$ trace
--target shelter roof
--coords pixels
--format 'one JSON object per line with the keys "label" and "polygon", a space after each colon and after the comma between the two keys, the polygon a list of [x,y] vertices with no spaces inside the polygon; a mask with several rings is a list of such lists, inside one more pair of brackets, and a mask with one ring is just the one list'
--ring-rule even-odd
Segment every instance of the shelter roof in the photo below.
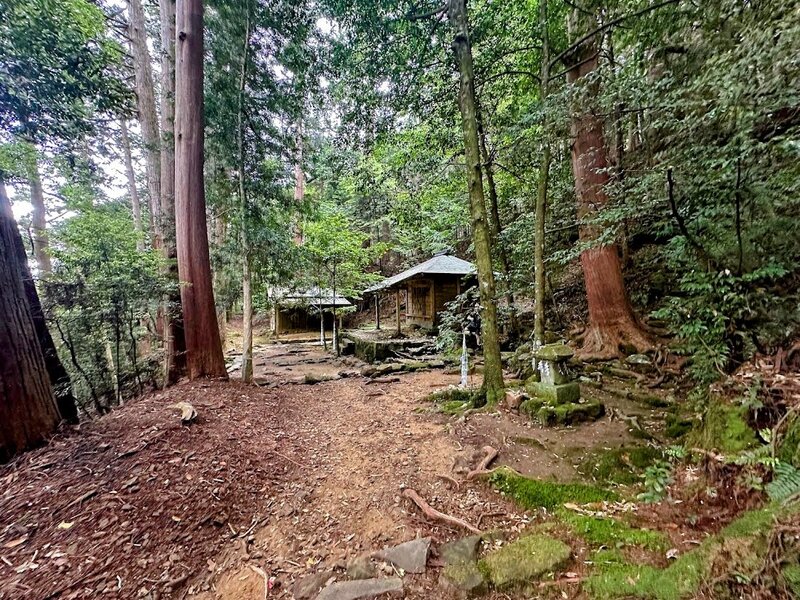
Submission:
{"label": "shelter roof", "polygon": [[366,289],[363,293],[373,293],[390,289],[407,280],[424,275],[449,275],[464,276],[474,274],[476,271],[475,265],[470,262],[448,254],[440,254],[418,265],[391,277]]}

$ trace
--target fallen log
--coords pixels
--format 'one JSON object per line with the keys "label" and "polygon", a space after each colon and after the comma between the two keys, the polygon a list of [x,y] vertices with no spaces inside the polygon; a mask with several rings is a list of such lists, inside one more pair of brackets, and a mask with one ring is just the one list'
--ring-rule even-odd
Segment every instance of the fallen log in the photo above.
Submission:
{"label": "fallen log", "polygon": [[465,529],[477,535],[482,535],[482,531],[461,519],[441,512],[433,508],[413,489],[408,488],[403,491],[403,496],[409,499],[417,505],[428,519],[440,521],[447,524]]}

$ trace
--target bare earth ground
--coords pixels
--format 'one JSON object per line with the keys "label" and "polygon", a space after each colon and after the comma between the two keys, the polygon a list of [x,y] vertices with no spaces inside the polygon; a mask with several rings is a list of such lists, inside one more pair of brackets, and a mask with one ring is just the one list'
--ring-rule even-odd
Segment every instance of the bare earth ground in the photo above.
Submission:
{"label": "bare earth ground", "polygon": [[[55,436],[46,447],[24,454],[0,469],[0,598],[172,598],[233,599],[292,598],[291,585],[300,576],[323,569],[342,568],[354,557],[420,536],[432,536],[435,546],[465,533],[427,520],[401,493],[406,486],[414,489],[435,508],[488,530],[501,529],[512,535],[532,519],[480,482],[463,483],[457,489],[440,474],[460,479],[481,460],[480,448],[488,443],[500,451],[499,461],[531,476],[571,480],[577,477],[573,461],[592,448],[615,447],[631,439],[625,423],[605,419],[577,428],[543,429],[506,410],[456,420],[432,413],[422,399],[432,391],[457,382],[457,376],[434,371],[400,375],[396,381],[372,382],[353,373],[353,367],[322,353],[318,346],[298,343],[260,346],[256,358],[257,387],[235,382],[188,382],[127,404],[106,417]],[[443,598],[434,557],[426,574],[405,576],[406,599]],[[199,412],[198,422],[184,427],[173,404],[188,400]],[[612,397],[603,399],[646,421],[653,415],[641,407]],[[321,379],[344,371],[351,376],[312,385],[302,384],[308,372]],[[575,570],[580,571],[581,550],[576,548]],[[574,598],[575,585],[563,592]]]}

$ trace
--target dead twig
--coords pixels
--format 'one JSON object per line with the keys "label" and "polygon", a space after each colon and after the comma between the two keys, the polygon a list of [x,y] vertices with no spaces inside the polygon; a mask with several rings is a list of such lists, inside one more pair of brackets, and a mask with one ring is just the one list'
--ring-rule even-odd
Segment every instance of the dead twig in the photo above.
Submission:
{"label": "dead twig", "polygon": [[507,514],[502,511],[497,512],[481,513],[478,518],[477,523],[477,527],[480,527],[483,519],[488,518],[500,516],[504,516]]}
{"label": "dead twig", "polygon": [[470,480],[485,472],[490,464],[498,457],[499,453],[497,450],[490,446],[485,446],[482,450],[486,453],[485,456],[475,470],[469,472],[465,479]]}
{"label": "dead twig", "polygon": [[80,504],[96,495],[99,491],[99,487],[95,487],[90,490],[74,500],[64,508],[68,509],[76,504]]}
{"label": "dead twig", "polygon": [[265,571],[256,565],[248,564],[247,566],[257,574],[261,576],[263,580],[264,584],[264,591],[263,598],[266,600],[269,592],[269,579]]}
{"label": "dead twig", "polygon": [[403,496],[409,499],[419,507],[427,518],[440,521],[450,525],[462,528],[478,535],[482,535],[482,531],[473,526],[460,518],[451,516],[441,512],[433,508],[413,489],[408,488],[403,491]]}
{"label": "dead twig", "polygon": [[457,490],[461,489],[460,488],[460,483],[454,478],[448,475],[441,474],[437,474],[436,477],[445,481],[451,484]]}

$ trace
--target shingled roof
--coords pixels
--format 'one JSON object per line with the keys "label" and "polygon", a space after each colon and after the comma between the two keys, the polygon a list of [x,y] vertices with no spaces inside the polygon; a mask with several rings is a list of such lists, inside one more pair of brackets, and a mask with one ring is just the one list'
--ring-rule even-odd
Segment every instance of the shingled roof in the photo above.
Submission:
{"label": "shingled roof", "polygon": [[389,289],[404,281],[423,275],[433,275],[437,274],[462,276],[474,274],[477,270],[472,263],[450,255],[444,254],[437,255],[426,261],[416,266],[404,271],[366,289],[363,293],[373,293]]}

